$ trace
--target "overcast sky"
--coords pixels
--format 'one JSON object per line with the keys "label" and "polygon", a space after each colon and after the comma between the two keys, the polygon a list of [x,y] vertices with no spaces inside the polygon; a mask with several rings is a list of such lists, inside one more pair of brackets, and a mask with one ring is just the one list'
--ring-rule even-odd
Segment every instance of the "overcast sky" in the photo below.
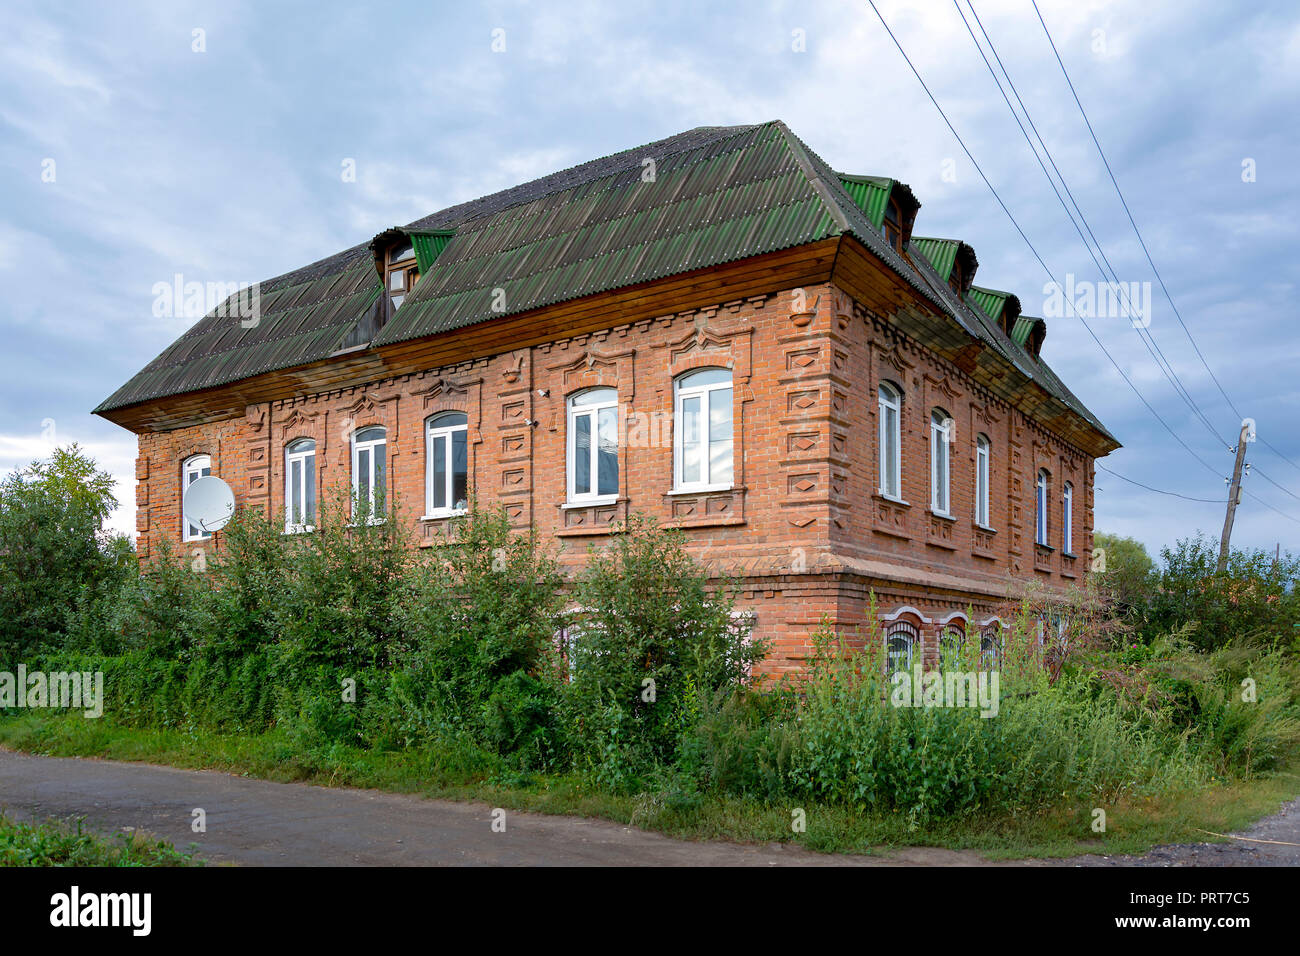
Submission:
{"label": "overcast sky", "polygon": [[[116,528],[134,530],[134,436],[88,412],[183,332],[190,320],[152,316],[153,285],[174,277],[220,282],[264,280],[370,238],[383,228],[587,160],[694,127],[781,120],[839,171],[892,176],[909,184],[922,204],[916,234],[965,238],[979,255],[977,283],[1018,293],[1028,314],[1044,314],[1046,276],[940,117],[866,2],[700,3],[337,3],[58,3],[5,0],[0,16],[0,330],[0,473],[77,440],[120,480]],[[1040,8],[1154,260],[1188,328],[1235,406],[1258,423],[1247,489],[1288,517],[1247,496],[1238,515],[1234,544],[1299,550],[1300,464],[1297,198],[1300,194],[1300,7],[1290,2],[1039,2]],[[1170,430],[1142,404],[1076,317],[1051,318],[1043,355],[1125,446],[1101,464],[1150,487],[1221,503],[1239,421],[1201,363],[1147,263],[1028,0],[974,0],[974,9],[1120,281],[1152,284],[1148,331],[1218,435],[1216,440],[1162,374],[1129,318],[1094,316],[1091,327]],[[1014,216],[1057,278],[1102,279],[1039,167],[952,3],[878,1],[881,12]],[[1098,471],[1096,528],[1138,537],[1153,551],[1199,529],[1218,537],[1224,507],[1152,493]],[[341,173],[354,160],[355,182]]]}

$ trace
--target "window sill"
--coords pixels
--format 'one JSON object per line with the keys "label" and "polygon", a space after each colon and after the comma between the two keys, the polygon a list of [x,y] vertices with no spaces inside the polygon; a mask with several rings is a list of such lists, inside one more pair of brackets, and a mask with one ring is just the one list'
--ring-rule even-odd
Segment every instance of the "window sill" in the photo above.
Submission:
{"label": "window sill", "polygon": [[303,534],[315,533],[315,526],[307,525],[300,525],[298,526],[287,526],[282,534],[285,536],[293,536]]}
{"label": "window sill", "polygon": [[997,529],[979,522],[973,522],[975,528],[983,532],[990,534],[997,534]]}
{"label": "window sill", "polygon": [[386,518],[372,518],[362,522],[355,521],[347,523],[347,527],[352,528],[357,528],[365,526],[376,526],[385,524],[387,520]]}
{"label": "window sill", "polygon": [[468,509],[458,509],[439,512],[428,513],[419,517],[418,521],[437,521],[455,517],[463,516],[468,514]]}
{"label": "window sill", "polygon": [[945,520],[951,522],[956,522],[956,517],[949,513],[938,511],[931,509],[930,513],[933,517]]}
{"label": "window sill", "polygon": [[876,497],[904,507],[911,507],[910,503],[900,497],[898,497],[878,491]]}
{"label": "window sill", "polygon": [[665,493],[668,497],[694,495],[723,492],[729,492],[735,490],[734,484],[720,484],[716,485],[703,485],[695,487],[679,487],[671,489]]}
{"label": "window sill", "polygon": [[563,503],[559,506],[562,510],[578,509],[582,508],[608,506],[619,502],[619,496],[615,494],[587,499],[570,500]]}

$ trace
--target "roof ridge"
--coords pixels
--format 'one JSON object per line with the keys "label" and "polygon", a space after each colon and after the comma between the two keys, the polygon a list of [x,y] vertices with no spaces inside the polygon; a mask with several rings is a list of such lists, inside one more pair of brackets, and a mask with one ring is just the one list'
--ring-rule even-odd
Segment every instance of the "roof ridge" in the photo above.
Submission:
{"label": "roof ridge", "polygon": [[[772,123],[778,129],[797,163],[832,218],[836,223],[841,233],[853,231],[853,227],[841,203],[837,201],[831,189],[815,166],[811,150],[789,128],[783,121],[777,120]],[[838,179],[838,175],[831,171],[836,177],[835,185],[843,189]]]}

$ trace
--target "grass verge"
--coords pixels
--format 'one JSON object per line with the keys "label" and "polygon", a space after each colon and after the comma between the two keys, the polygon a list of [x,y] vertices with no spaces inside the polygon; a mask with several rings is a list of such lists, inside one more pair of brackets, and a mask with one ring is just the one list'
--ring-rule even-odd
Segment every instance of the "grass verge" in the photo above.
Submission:
{"label": "grass verge", "polygon": [[113,840],[85,831],[80,819],[73,824],[55,821],[29,823],[14,820],[0,813],[0,866],[11,867],[50,866],[129,867],[187,866],[194,863],[190,855],[177,850],[168,842],[152,839],[140,833],[122,833]]}
{"label": "grass verge", "polygon": [[[917,828],[900,813],[860,813],[838,806],[806,805],[806,832],[792,833],[792,806],[775,806],[751,800],[711,795],[684,797],[670,793],[616,794],[603,791],[579,776],[519,775],[504,778],[448,769],[444,756],[425,751],[376,752],[341,746],[304,752],[288,735],[276,731],[258,735],[219,734],[199,729],[136,729],[74,715],[25,715],[0,718],[0,746],[40,755],[91,757],[225,771],[280,782],[303,782],[325,786],[362,787],[460,801],[473,801],[520,811],[601,818],[692,840],[721,839],[750,843],[793,842],[819,852],[878,853],[905,846],[975,851],[990,859],[1065,857],[1086,853],[1138,855],[1159,844],[1214,841],[1200,830],[1233,832],[1274,811],[1300,789],[1294,762],[1284,771],[1243,781],[1220,781],[1204,789],[1105,806],[1107,827],[1103,835],[1092,832],[1093,806],[1063,806],[1039,813],[964,816]],[[0,854],[9,845],[0,825]]]}

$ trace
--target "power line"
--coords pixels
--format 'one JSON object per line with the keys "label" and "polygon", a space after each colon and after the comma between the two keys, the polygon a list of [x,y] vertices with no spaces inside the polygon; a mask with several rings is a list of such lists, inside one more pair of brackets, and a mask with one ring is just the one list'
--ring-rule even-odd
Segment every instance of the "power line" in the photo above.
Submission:
{"label": "power line", "polygon": [[[1128,293],[1079,205],[1035,124],[993,42],[980,20],[971,0],[967,0],[967,5],[1035,137],[1070,200],[1074,213],[1068,207],[1011,102],[960,6],[958,0],[953,0],[954,6],[1027,143],[1081,241],[1103,278],[1112,283],[1130,313],[1137,314]],[[1183,401],[1219,444],[1225,440],[1217,432],[1180,378],[1149,330],[1136,321],[1132,326],[1162,373]],[[1075,212],[1083,228],[1075,220]]]}
{"label": "power line", "polygon": [[[1092,139],[1145,256],[1171,308],[1201,363],[1206,370],[1228,406],[1239,420],[1244,418],[1231,399],[1205,358],[1189,328],[1183,319],[1138,227],[1079,96],[1035,0],[1031,0],[1037,17]],[[1261,436],[1260,443],[1293,467],[1300,471],[1300,466]]]}
{"label": "power line", "polygon": [[[1040,266],[1052,281],[1056,282],[1055,277],[1011,212],[951,122],[886,22],[873,0],[867,0],[928,97],[976,170]],[[1070,302],[1071,309],[1097,345],[1101,349],[1118,373],[1147,409],[1176,441],[1201,464],[1217,476],[1222,477],[1219,471],[1207,462],[1188,445],[1169,425],[1141,393],[1098,337],[1088,322]]]}
{"label": "power line", "polygon": [[1096,467],[1119,479],[1152,492],[1175,497],[1188,501],[1208,503],[1222,505],[1224,501],[1217,499],[1209,499],[1192,497],[1152,487],[1117,473],[1098,462],[1094,462]]}

